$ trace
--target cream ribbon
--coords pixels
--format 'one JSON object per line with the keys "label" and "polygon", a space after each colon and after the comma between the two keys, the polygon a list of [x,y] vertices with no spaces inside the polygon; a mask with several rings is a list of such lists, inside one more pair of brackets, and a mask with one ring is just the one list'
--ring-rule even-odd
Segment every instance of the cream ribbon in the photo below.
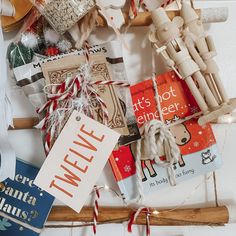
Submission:
{"label": "cream ribbon", "polygon": [[8,129],[9,125],[12,125],[12,117],[11,106],[10,101],[6,93],[7,69],[6,57],[6,53],[2,29],[1,19],[1,15],[8,16],[13,16],[15,13],[15,9],[13,5],[7,0],[0,0],[0,57],[2,61],[0,64],[0,72],[1,70],[0,79],[0,182],[4,181],[7,177],[14,179],[15,174],[16,156],[14,151],[10,144],[8,136]]}

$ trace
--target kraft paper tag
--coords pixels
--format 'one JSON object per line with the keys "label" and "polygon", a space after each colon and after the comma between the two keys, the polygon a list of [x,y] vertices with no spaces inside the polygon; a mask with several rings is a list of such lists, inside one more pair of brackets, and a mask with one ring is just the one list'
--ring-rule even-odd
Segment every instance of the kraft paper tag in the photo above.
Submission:
{"label": "kraft paper tag", "polygon": [[79,212],[85,203],[92,189],[99,177],[110,155],[118,140],[120,135],[114,131],[94,120],[76,111],[74,111],[70,117],[47,157],[34,182],[34,184],[38,186],[69,206],[76,211]]}

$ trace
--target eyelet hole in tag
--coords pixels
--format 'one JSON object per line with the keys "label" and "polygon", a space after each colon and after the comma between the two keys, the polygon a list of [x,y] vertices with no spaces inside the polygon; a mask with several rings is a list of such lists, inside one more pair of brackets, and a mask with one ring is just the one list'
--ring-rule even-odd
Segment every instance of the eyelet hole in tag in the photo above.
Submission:
{"label": "eyelet hole in tag", "polygon": [[76,116],[76,121],[79,121],[77,122],[81,121],[81,117],[80,116]]}

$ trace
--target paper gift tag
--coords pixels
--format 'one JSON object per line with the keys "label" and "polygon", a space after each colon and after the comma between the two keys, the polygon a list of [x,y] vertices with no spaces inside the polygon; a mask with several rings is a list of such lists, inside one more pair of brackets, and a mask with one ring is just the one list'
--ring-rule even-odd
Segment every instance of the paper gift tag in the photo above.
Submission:
{"label": "paper gift tag", "polygon": [[111,153],[117,142],[120,135],[114,131],[94,120],[76,111],[74,111],[62,131],[51,150],[48,156],[34,182],[38,186],[69,206],[76,211],[79,212],[85,203],[87,198],[100,175]]}

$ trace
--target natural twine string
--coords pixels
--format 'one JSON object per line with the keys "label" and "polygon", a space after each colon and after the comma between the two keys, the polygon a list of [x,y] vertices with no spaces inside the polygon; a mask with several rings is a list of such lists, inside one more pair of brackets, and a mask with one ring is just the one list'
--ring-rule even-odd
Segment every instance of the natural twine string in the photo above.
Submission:
{"label": "natural twine string", "polygon": [[214,189],[215,203],[216,207],[219,207],[218,197],[217,188],[217,184],[216,173],[214,170],[213,175],[213,179]]}
{"label": "natural twine string", "polygon": [[[163,115],[159,98],[158,88],[156,80],[156,66],[155,53],[152,49],[152,69],[153,67],[152,79],[154,92],[154,96],[157,110],[159,114],[160,120],[152,120],[148,122],[140,129],[143,136],[144,137],[137,141],[136,148],[135,163],[137,176],[136,181],[139,197],[136,199],[138,203],[142,203],[144,199],[144,195],[143,191],[141,171],[142,171],[142,160],[146,159],[146,157],[142,157],[141,148],[142,139],[144,140],[144,150],[149,151],[148,159],[155,160],[156,164],[162,167],[167,168],[168,177],[171,185],[174,186],[176,185],[175,173],[174,168],[174,164],[177,163],[180,155],[180,151],[177,145],[173,136],[166,125],[165,126],[165,121]],[[164,153],[166,158],[163,162],[160,158],[160,151],[164,147]]]}
{"label": "natural twine string", "polygon": [[[217,184],[217,176],[215,170],[212,175],[213,179],[213,188],[214,192],[215,204],[217,208],[220,204],[219,203]],[[223,156],[223,152],[226,144],[226,137],[228,130],[230,130],[232,125],[233,121],[232,121],[227,128],[228,129],[225,129],[224,141],[222,146],[222,150],[220,154],[220,156]]]}

